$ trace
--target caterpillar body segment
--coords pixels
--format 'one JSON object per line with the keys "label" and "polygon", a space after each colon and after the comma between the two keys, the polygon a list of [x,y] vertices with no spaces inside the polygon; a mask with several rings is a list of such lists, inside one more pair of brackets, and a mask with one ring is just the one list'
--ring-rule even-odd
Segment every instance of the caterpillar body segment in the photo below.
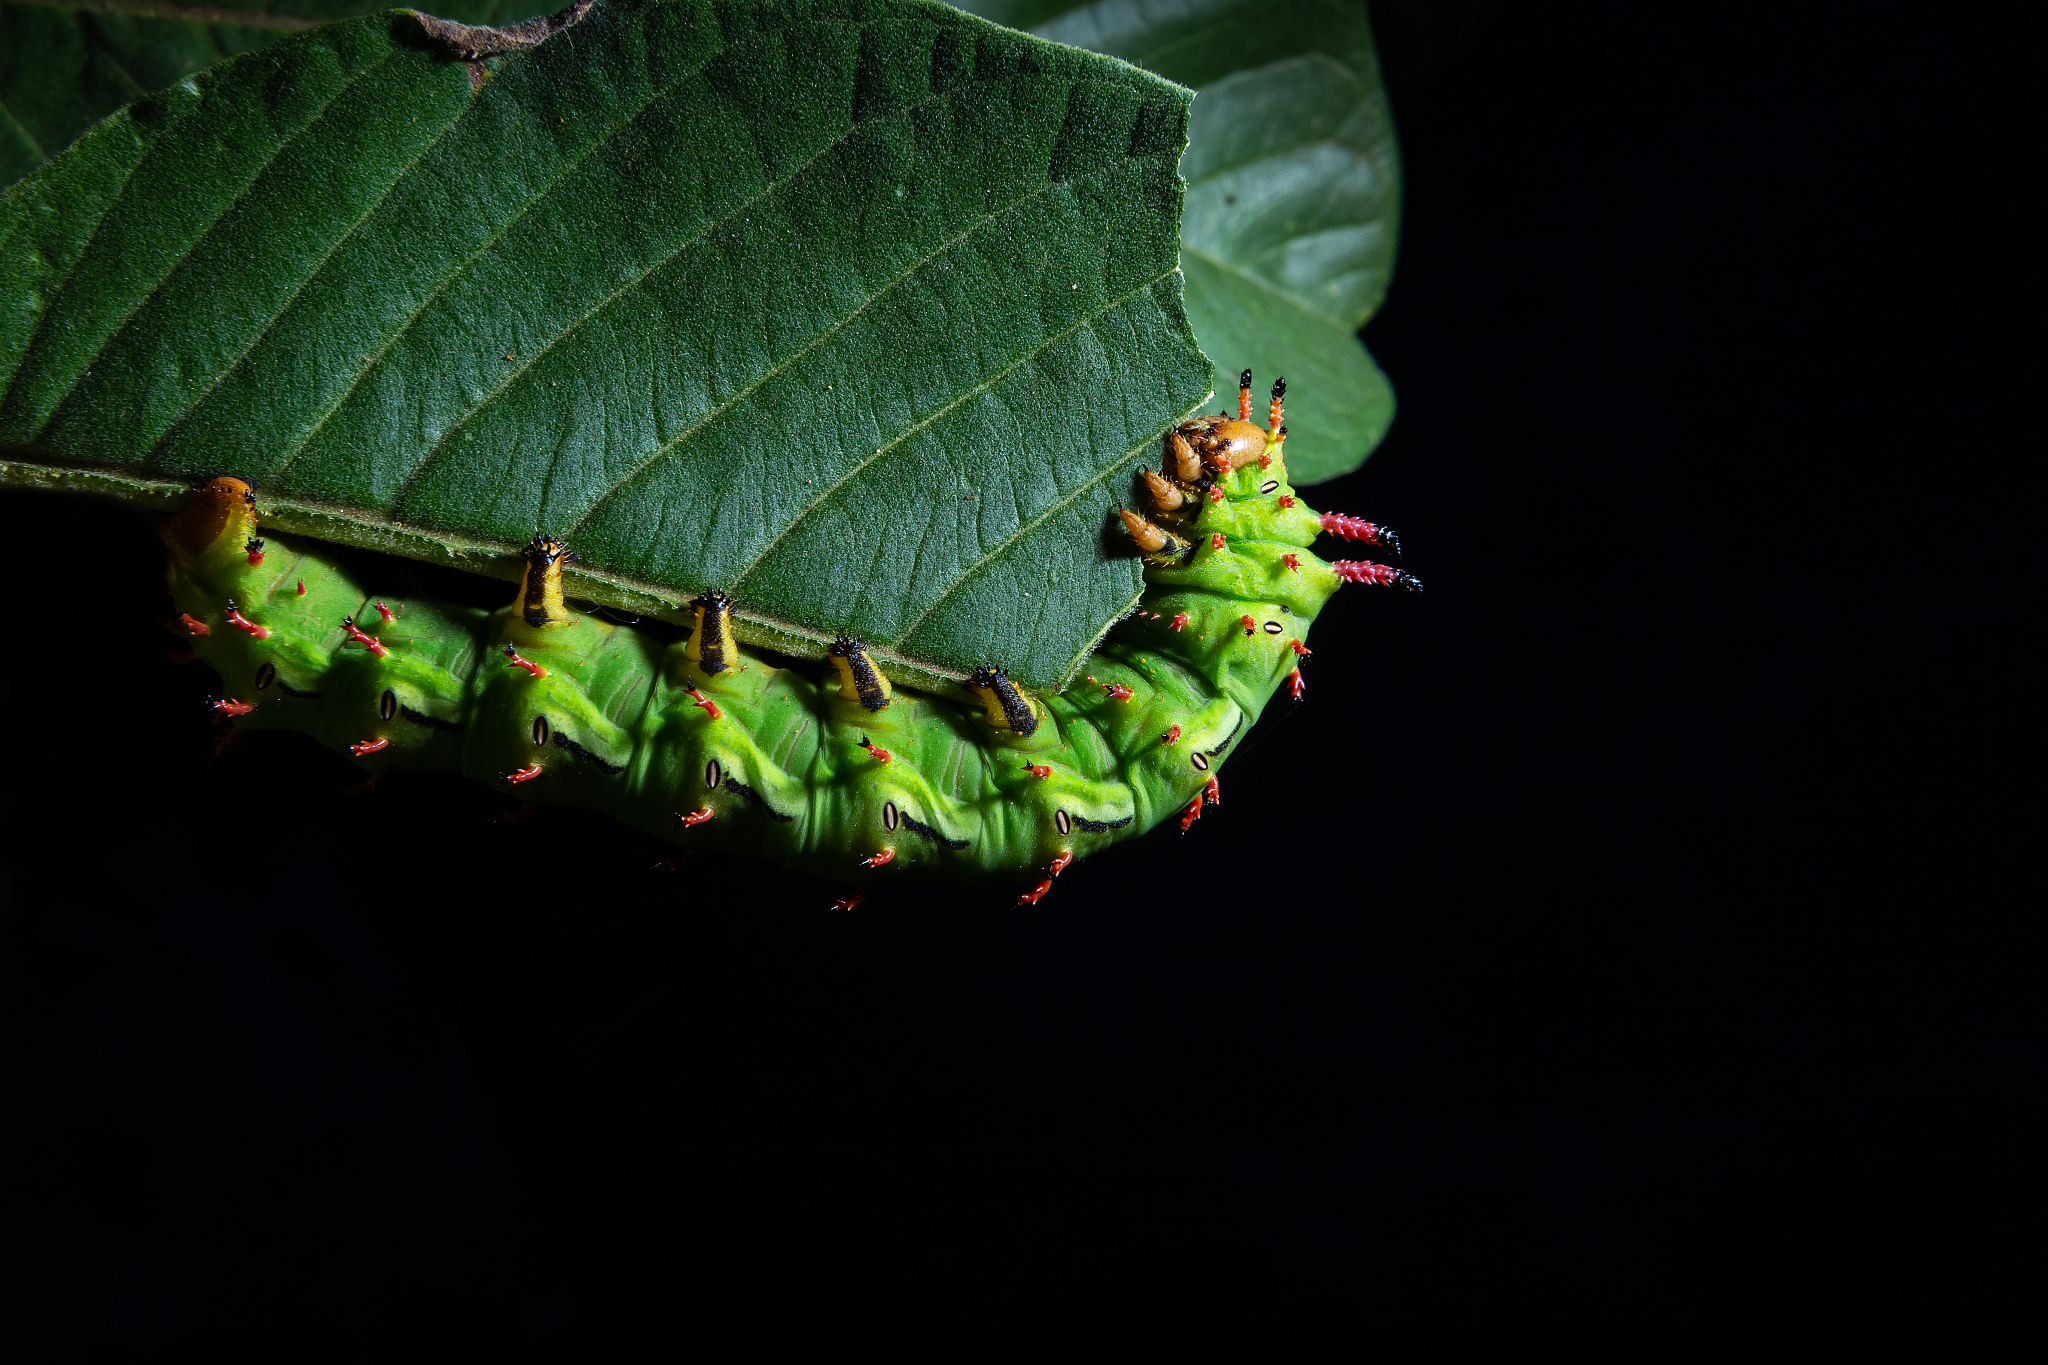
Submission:
{"label": "caterpillar body segment", "polygon": [[737,641],[730,598],[712,589],[693,600],[694,626],[674,643],[576,611],[562,596],[561,568],[571,548],[543,535],[526,548],[526,573],[511,602],[495,611],[367,595],[320,546],[277,534],[255,555],[258,501],[246,484],[211,480],[162,523],[175,607],[186,616],[189,649],[220,673],[236,727],[307,732],[376,775],[393,768],[454,770],[528,800],[587,806],[678,844],[753,855],[841,881],[870,882],[919,873],[955,880],[1014,877],[1034,903],[1069,861],[1215,801],[1217,772],[1280,687],[1299,697],[1308,626],[1344,581],[1394,582],[1391,569],[1335,567],[1309,551],[1319,534],[1347,535],[1363,522],[1306,508],[1288,487],[1278,415],[1269,431],[1228,415],[1186,422],[1163,438],[1159,470],[1134,477],[1133,492],[1151,514],[1120,517],[1147,570],[1139,610],[1113,628],[1074,685],[1049,696],[1026,695],[993,660],[948,696],[895,688],[859,638],[835,640],[822,676],[776,663]]}

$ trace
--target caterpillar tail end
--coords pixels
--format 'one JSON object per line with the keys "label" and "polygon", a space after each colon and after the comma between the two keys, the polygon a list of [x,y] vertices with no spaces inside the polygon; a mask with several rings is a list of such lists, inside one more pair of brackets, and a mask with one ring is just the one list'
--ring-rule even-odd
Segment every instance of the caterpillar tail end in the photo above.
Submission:
{"label": "caterpillar tail end", "polygon": [[158,524],[159,535],[179,569],[189,571],[215,558],[236,558],[251,566],[260,560],[260,552],[251,550],[257,523],[256,492],[250,484],[231,477],[218,477],[196,488],[180,507],[164,516]]}

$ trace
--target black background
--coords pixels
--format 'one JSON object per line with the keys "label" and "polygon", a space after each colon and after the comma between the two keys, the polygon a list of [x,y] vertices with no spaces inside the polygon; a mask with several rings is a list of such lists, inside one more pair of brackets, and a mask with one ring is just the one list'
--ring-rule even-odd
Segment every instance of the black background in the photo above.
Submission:
{"label": "black background", "polygon": [[547,809],[506,825],[507,797],[436,774],[353,796],[345,761],[285,734],[219,759],[196,703],[212,676],[165,663],[159,555],[143,516],[114,506],[9,495],[10,608],[0,970],[0,1336],[38,1359],[1100,1361],[1922,1361],[2032,1358],[2042,1333],[2037,909],[2015,881],[2023,774],[1999,699],[2024,623],[1994,598],[2018,564],[1997,507],[2020,490],[1957,471],[2024,457],[1987,415],[2014,375],[1987,256],[1996,197],[1966,155],[2000,126],[1954,116],[2017,37],[1984,20],[1896,7],[1480,6],[1376,5],[1409,178],[1393,295],[1366,335],[1403,402],[1392,436],[1365,469],[1308,499],[1399,527],[1426,595],[1344,591],[1316,627],[1306,703],[1275,710],[1223,775],[1224,804],[1183,840],[1165,830],[1071,869],[1043,904],[913,887],[829,914],[830,888],[751,863],[653,867],[669,849],[598,819]]}

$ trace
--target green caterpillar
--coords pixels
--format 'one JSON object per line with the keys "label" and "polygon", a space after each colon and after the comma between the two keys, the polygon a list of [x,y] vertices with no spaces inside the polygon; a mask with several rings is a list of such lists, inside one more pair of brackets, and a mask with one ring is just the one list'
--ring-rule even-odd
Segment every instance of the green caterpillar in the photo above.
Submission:
{"label": "green caterpillar", "polygon": [[231,694],[210,704],[239,727],[304,731],[370,769],[451,769],[539,800],[587,806],[686,846],[712,845],[861,885],[914,870],[962,881],[1028,873],[1040,879],[1021,901],[1036,902],[1070,861],[1178,815],[1183,831],[1221,794],[1216,772],[1283,681],[1299,699],[1309,623],[1343,581],[1419,587],[1405,572],[1364,561],[1325,562],[1307,551],[1320,532],[1399,548],[1383,527],[1302,505],[1286,481],[1280,383],[1275,383],[1268,429],[1250,423],[1249,371],[1241,379],[1239,417],[1196,418],[1167,433],[1159,471],[1140,470],[1140,489],[1153,514],[1118,513],[1146,568],[1140,610],[1113,627],[1082,681],[1046,698],[1023,694],[993,661],[945,696],[894,689],[856,636],[838,637],[823,682],[747,649],[733,634],[732,603],[715,589],[696,598],[690,635],[667,646],[644,632],[571,611],[561,596],[562,543],[537,536],[514,602],[494,612],[425,601],[372,601],[319,547],[286,538],[258,539],[256,492],[236,478],[214,478],[162,522],[171,592],[198,657],[218,671]]}

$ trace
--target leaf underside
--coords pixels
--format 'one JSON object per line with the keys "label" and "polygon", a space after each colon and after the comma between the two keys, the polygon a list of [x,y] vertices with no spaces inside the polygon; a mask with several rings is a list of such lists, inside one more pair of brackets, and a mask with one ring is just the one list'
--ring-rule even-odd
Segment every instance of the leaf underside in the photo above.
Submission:
{"label": "leaf underside", "polygon": [[1188,92],[1137,69],[1007,32],[937,4],[855,0],[725,3],[608,0],[538,49],[495,59],[481,87],[403,11],[322,26],[214,67],[128,107],[0,198],[0,442],[18,481],[50,482],[73,470],[135,495],[221,473],[258,483],[269,523],[408,552],[508,558],[538,531],[570,541],[589,597],[677,617],[687,595],[715,586],[738,598],[757,639],[808,655],[841,629],[861,633],[915,676],[950,677],[995,661],[1035,689],[1058,687],[1140,589],[1138,565],[1104,537],[1124,471],[1208,391],[1210,371],[1189,330],[1176,263]]}
{"label": "leaf underside", "polygon": [[1289,468],[1297,485],[1328,479],[1357,468],[1384,435],[1393,415],[1393,392],[1354,335],[1383,300],[1393,263],[1399,215],[1399,167],[1391,120],[1362,0],[1193,0],[1173,5],[1127,0],[963,0],[963,8],[1038,36],[1114,55],[1196,89],[1189,150],[1181,165],[1189,190],[1182,230],[1188,311],[1203,349],[1217,365],[1212,386],[1227,393],[1247,366],[1265,383],[1276,373],[1288,378]]}

